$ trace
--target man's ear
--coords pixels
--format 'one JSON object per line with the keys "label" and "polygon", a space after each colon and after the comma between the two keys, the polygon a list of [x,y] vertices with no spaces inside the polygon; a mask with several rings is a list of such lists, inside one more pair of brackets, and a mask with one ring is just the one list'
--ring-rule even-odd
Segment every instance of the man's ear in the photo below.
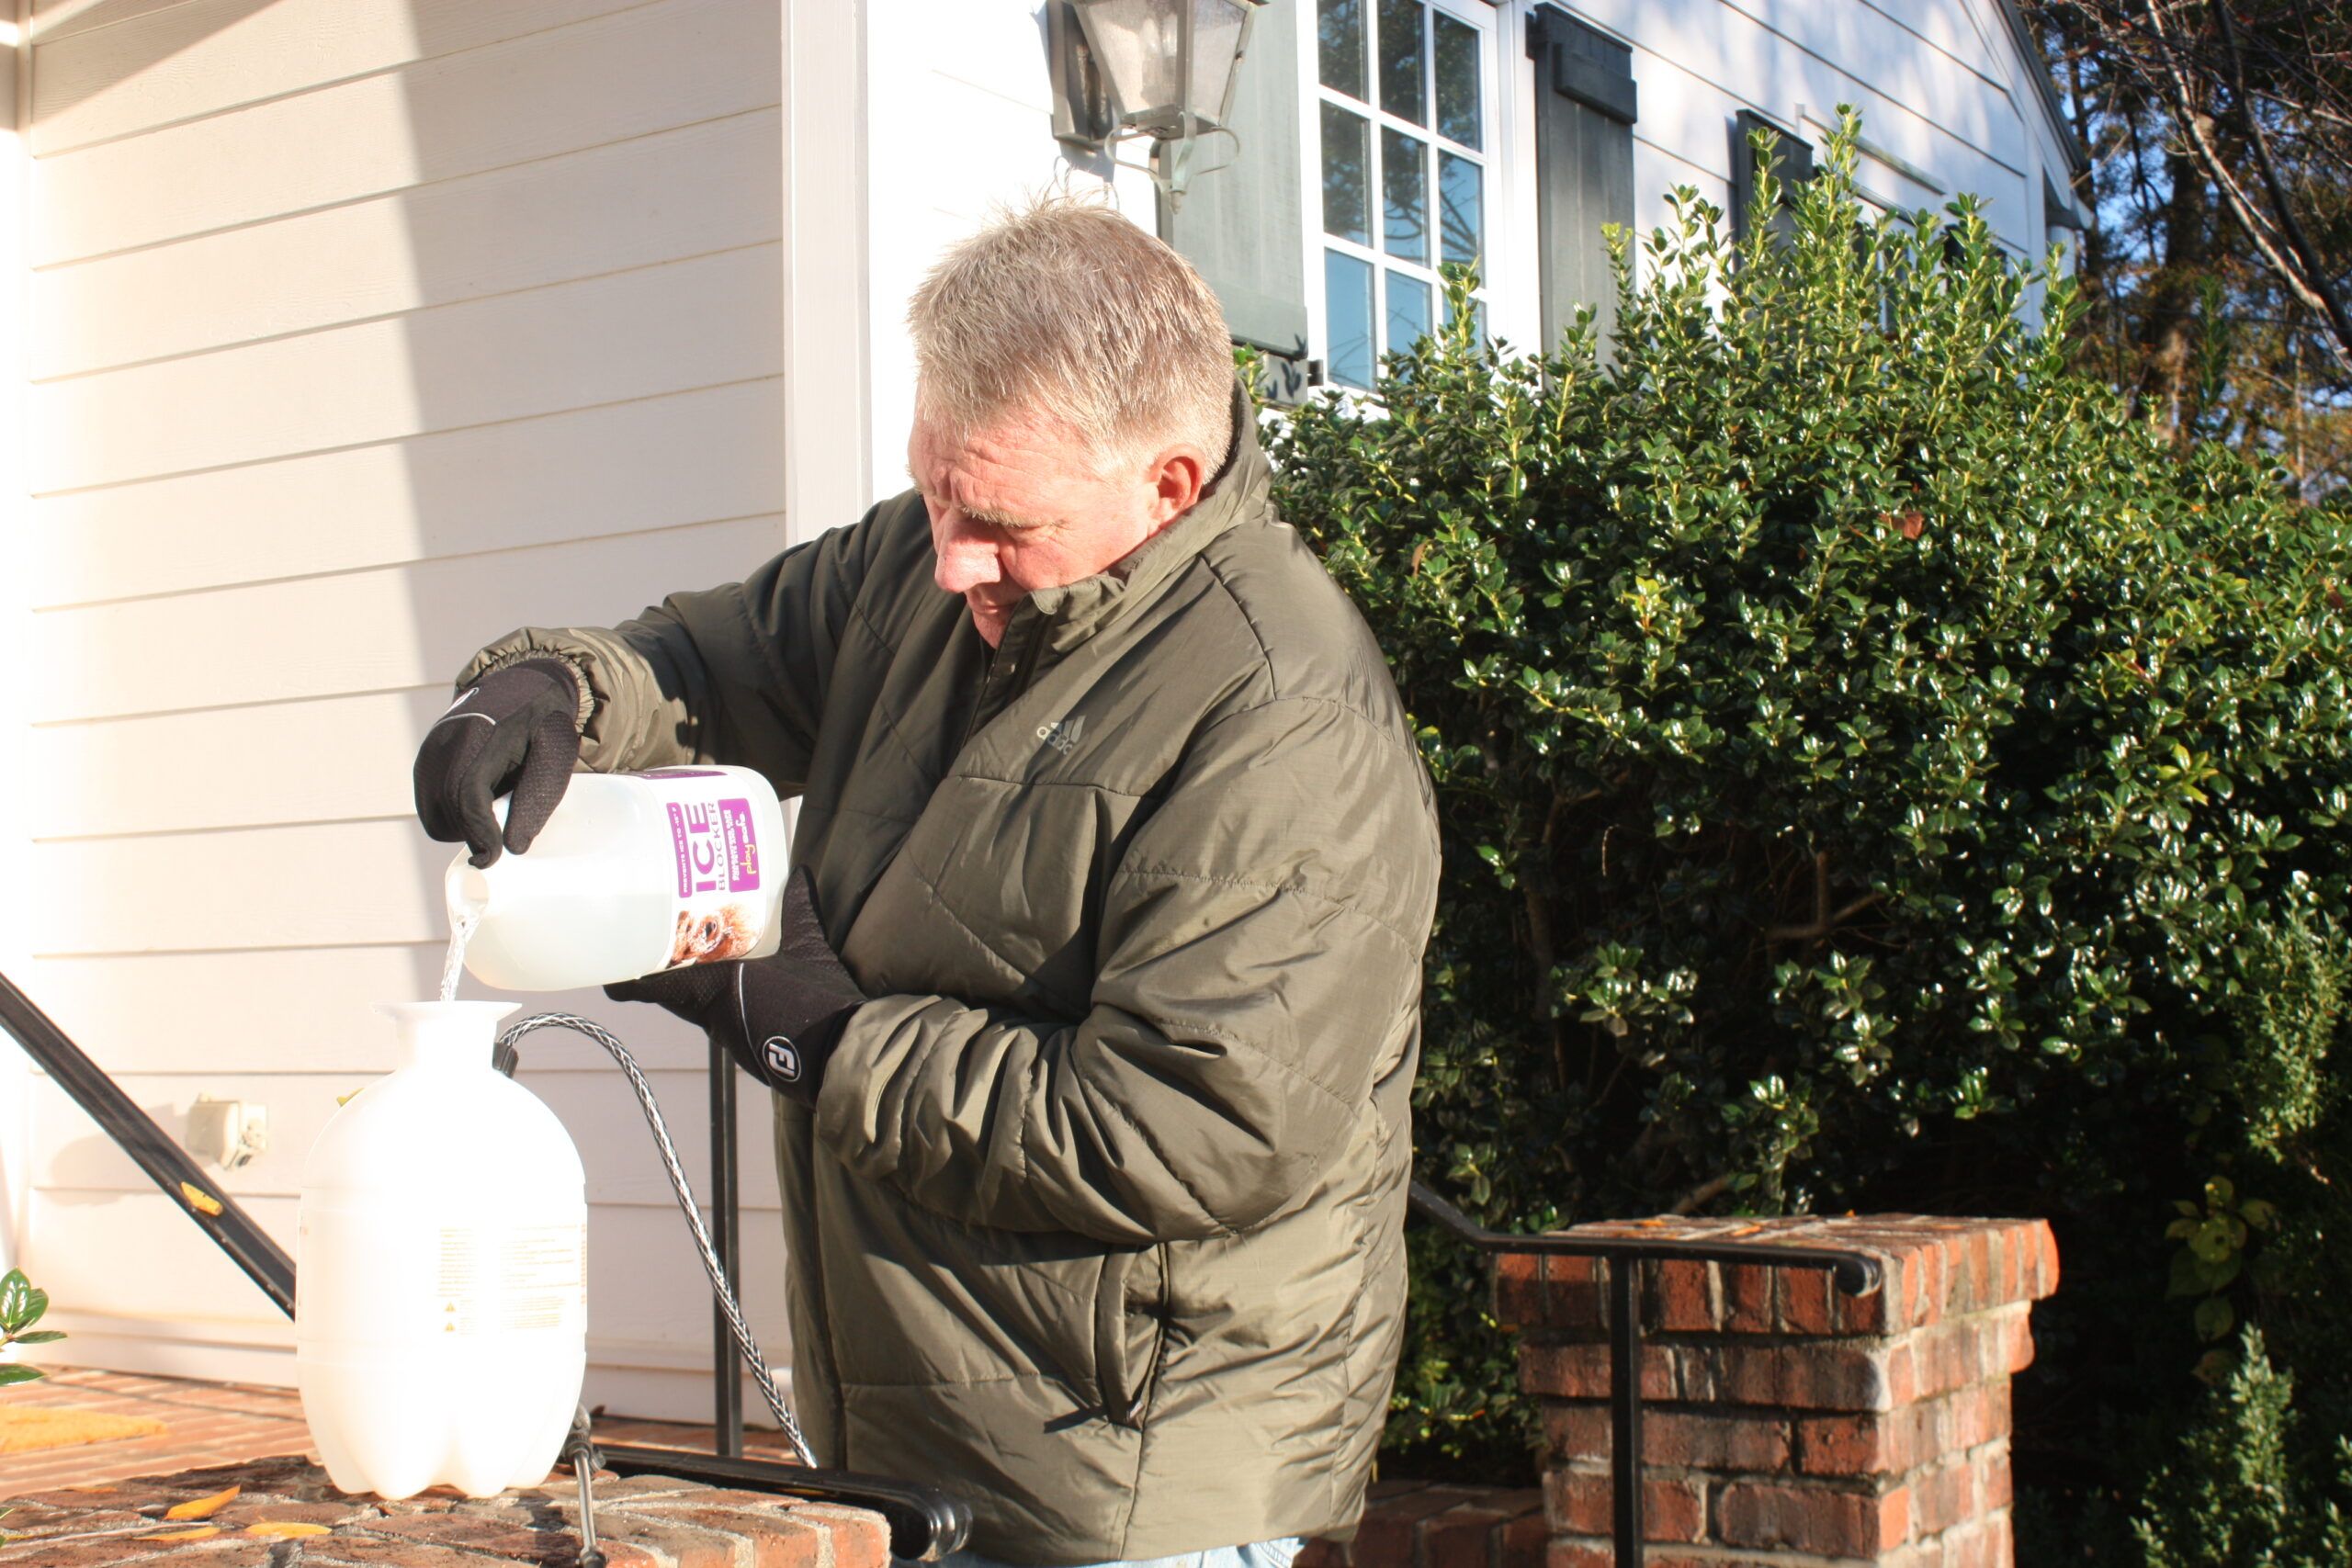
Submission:
{"label": "man's ear", "polygon": [[1155,491],[1151,517],[1155,530],[1168,525],[1191,509],[1198,501],[1211,476],[1207,460],[1197,447],[1183,444],[1170,448],[1154,459],[1146,473]]}

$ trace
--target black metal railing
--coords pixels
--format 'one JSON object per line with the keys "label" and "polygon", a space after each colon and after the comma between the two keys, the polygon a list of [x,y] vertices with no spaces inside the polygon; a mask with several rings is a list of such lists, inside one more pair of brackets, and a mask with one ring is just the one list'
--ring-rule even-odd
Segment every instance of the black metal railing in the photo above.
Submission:
{"label": "black metal railing", "polygon": [[1615,1568],[1639,1568],[1643,1562],[1642,1469],[1642,1301],[1639,1267],[1643,1262],[1688,1261],[1831,1270],[1837,1288],[1849,1296],[1867,1296],[1883,1283],[1879,1260],[1860,1252],[1835,1248],[1666,1237],[1592,1236],[1569,1234],[1516,1235],[1487,1230],[1419,1180],[1412,1182],[1408,1198],[1413,1213],[1434,1223],[1482,1251],[1598,1258],[1606,1264],[1611,1375],[1611,1530]]}
{"label": "black metal railing", "polygon": [[[296,1274],[294,1260],[61,1030],[8,979],[0,975],[0,1022],[30,1056],[289,1318],[295,1311]],[[723,1446],[714,1456],[676,1449],[595,1443],[594,1457],[616,1474],[659,1473],[712,1485],[739,1487],[866,1508],[887,1520],[895,1557],[929,1561],[958,1549],[968,1536],[972,1516],[967,1503],[932,1487],[888,1478],[743,1457],[741,1381],[722,1316],[719,1412],[729,1418],[718,1436]],[[711,1100],[714,1118],[714,1242],[722,1247],[730,1281],[740,1271],[740,1200],[736,1181],[731,1059],[715,1058]]]}

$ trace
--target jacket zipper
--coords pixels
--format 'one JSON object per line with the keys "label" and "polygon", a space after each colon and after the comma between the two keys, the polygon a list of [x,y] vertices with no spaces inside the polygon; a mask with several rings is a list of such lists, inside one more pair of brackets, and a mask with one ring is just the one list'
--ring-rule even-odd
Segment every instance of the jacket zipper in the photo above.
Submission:
{"label": "jacket zipper", "polygon": [[1014,662],[1008,667],[1002,660],[1003,649],[998,649],[957,750],[968,745],[975,735],[1024,691],[1031,681],[1046,638],[1048,622],[1045,616],[1036,616]]}

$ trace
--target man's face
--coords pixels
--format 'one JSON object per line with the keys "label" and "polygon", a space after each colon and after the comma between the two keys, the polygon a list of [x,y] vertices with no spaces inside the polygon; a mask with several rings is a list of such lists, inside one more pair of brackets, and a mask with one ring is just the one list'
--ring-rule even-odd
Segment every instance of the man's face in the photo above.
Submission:
{"label": "man's face", "polygon": [[1032,592],[1071,583],[1103,571],[1191,507],[1209,475],[1198,450],[1181,445],[1154,458],[1100,473],[1080,437],[1052,422],[1031,419],[1006,421],[985,433],[959,437],[920,413],[909,443],[909,470],[928,509],[936,558],[935,580],[941,590],[965,598],[980,637],[998,647],[1016,604]]}

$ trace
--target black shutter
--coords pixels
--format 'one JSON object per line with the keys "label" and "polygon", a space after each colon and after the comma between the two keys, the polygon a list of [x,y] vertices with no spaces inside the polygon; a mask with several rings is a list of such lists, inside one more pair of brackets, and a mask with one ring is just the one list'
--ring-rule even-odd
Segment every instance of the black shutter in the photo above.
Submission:
{"label": "black shutter", "polygon": [[1781,209],[1774,214],[1770,225],[1777,239],[1784,244],[1793,239],[1794,219],[1788,209],[1798,187],[1811,180],[1815,171],[1812,146],[1800,134],[1753,110],[1740,109],[1732,121],[1731,167],[1732,171],[1731,212],[1735,240],[1744,240],[1747,230],[1758,161],[1750,141],[1750,133],[1760,130],[1773,132],[1778,138],[1772,155],[1775,174],[1782,187]]}
{"label": "black shutter", "polygon": [[1535,60],[1535,251],[1541,278],[1544,348],[1556,349],[1581,305],[1592,305],[1604,340],[1617,318],[1617,281],[1609,269],[1609,244],[1600,232],[1602,223],[1634,224],[1634,122],[1636,117],[1633,49],[1546,5],[1527,19],[1527,51]]}
{"label": "black shutter", "polygon": [[[1255,15],[1233,93],[1231,122],[1240,142],[1231,165],[1195,175],[1181,204],[1172,213],[1163,195],[1159,212],[1159,235],[1191,261],[1217,295],[1235,341],[1304,363],[1307,346],[1298,56],[1298,0],[1272,0]],[[1195,154],[1205,164],[1231,144],[1221,137],[1209,137]]]}

